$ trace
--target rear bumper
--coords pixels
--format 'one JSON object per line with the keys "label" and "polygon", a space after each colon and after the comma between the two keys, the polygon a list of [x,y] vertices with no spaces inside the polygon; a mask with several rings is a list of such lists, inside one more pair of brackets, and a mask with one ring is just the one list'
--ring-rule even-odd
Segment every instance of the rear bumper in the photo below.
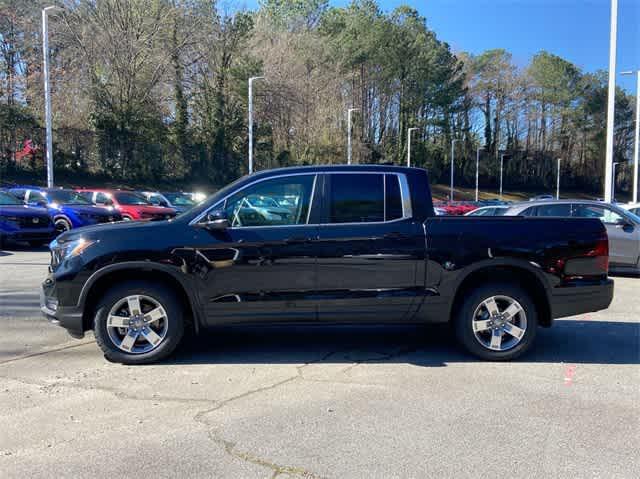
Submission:
{"label": "rear bumper", "polygon": [[602,310],[608,308],[613,299],[614,289],[614,281],[610,279],[606,279],[597,284],[579,285],[558,288],[552,291],[551,299],[551,308],[552,318],[559,318],[577,315]]}

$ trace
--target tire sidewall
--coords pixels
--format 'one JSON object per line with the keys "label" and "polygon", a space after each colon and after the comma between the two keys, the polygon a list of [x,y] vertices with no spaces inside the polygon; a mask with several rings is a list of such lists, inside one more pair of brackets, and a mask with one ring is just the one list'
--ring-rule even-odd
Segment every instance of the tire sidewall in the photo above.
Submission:
{"label": "tire sidewall", "polygon": [[[60,235],[72,229],[71,222],[65,218],[63,217],[59,217],[54,220],[54,226],[58,235]],[[59,224],[63,224],[64,226],[64,231],[60,230],[58,230],[57,225]]]}
{"label": "tire sidewall", "polygon": [[[109,361],[127,364],[145,364],[159,361],[170,355],[181,341],[184,331],[183,311],[173,292],[165,286],[158,284],[139,282],[127,282],[108,291],[98,304],[94,319],[94,334],[98,344]],[[167,311],[168,325],[166,336],[158,347],[146,353],[138,354],[130,354],[119,349],[112,341],[108,333],[107,322],[108,315],[112,307],[119,301],[128,296],[137,294],[147,296],[158,302]]]}
{"label": "tire sidewall", "polygon": [[[482,359],[498,361],[511,360],[525,353],[531,346],[535,340],[538,323],[538,316],[535,304],[523,288],[517,285],[499,283],[482,286],[470,292],[465,298],[455,319],[456,336],[469,352]],[[527,321],[527,327],[524,336],[516,346],[506,351],[494,351],[486,348],[476,339],[473,329],[473,314],[482,301],[492,296],[498,295],[509,296],[517,301],[523,307]]]}

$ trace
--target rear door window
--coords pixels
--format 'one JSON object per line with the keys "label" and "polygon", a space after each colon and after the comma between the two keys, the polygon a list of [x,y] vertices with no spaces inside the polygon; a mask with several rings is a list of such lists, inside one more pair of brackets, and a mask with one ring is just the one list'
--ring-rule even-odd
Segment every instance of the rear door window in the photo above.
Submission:
{"label": "rear door window", "polygon": [[360,175],[335,173],[330,175],[329,210],[329,222],[334,224],[349,223],[383,222],[385,218],[385,201],[384,188],[385,174],[364,174]]}
{"label": "rear door window", "polygon": [[403,217],[402,198],[399,180],[398,176],[394,174],[385,174],[385,221],[399,219]]}

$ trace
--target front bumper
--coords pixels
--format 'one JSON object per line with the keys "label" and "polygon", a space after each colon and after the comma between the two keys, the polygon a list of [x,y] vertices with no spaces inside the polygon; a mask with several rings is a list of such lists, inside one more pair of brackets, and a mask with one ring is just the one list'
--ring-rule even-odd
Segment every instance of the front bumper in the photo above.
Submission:
{"label": "front bumper", "polygon": [[83,313],[80,308],[73,306],[59,306],[58,299],[55,294],[55,283],[51,278],[47,278],[41,286],[40,293],[40,308],[43,315],[52,323],[65,328],[72,337],[79,339],[84,337]]}
{"label": "front bumper", "polygon": [[53,240],[56,236],[55,230],[29,229],[23,229],[14,231],[7,232],[3,232],[2,235],[4,238],[15,241],[49,241]]}
{"label": "front bumper", "polygon": [[578,285],[570,286],[554,289],[551,296],[551,310],[553,318],[559,318],[577,315],[602,310],[608,308],[612,301],[614,292],[614,281],[611,279],[607,279],[595,284],[591,283],[584,285]]}

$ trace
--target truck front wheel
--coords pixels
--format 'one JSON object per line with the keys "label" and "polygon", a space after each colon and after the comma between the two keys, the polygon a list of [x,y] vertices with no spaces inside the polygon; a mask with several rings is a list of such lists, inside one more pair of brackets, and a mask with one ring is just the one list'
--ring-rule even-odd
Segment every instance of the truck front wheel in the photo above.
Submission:
{"label": "truck front wheel", "polygon": [[467,292],[455,318],[455,328],[457,337],[461,344],[472,354],[482,359],[488,360],[501,361],[514,359],[528,350],[534,342],[538,323],[535,304],[525,290],[518,286],[509,284],[497,283],[480,286]]}
{"label": "truck front wheel", "polygon": [[173,292],[164,285],[139,281],[130,281],[114,287],[107,292],[97,306],[94,324],[94,333],[98,344],[103,351],[107,360],[126,364],[145,364],[158,361],[170,355],[181,341],[184,330],[183,311]]}

